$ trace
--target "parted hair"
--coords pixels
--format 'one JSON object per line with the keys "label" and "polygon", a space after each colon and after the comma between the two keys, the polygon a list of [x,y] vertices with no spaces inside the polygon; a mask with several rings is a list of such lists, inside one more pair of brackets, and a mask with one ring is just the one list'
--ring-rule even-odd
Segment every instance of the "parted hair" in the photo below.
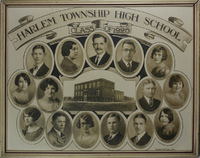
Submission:
{"label": "parted hair", "polygon": [[21,73],[17,75],[15,79],[15,85],[18,86],[19,86],[19,80],[21,76],[28,84],[28,87],[31,83],[31,81],[29,76],[25,73]]}
{"label": "parted hair", "polygon": [[147,121],[146,116],[143,114],[139,114],[135,115],[135,117],[133,118],[133,122],[136,118],[143,118],[145,120],[145,124]]}
{"label": "parted hair", "polygon": [[44,46],[43,46],[39,44],[37,45],[35,45],[32,50],[32,54],[35,50],[36,49],[40,49],[44,52],[42,53],[45,53],[45,49]]}
{"label": "parted hair", "polygon": [[25,111],[24,114],[26,114],[34,119],[33,120],[33,121],[37,121],[41,115],[41,112],[36,108],[32,107],[28,107]]}
{"label": "parted hair", "polygon": [[176,82],[182,82],[183,87],[184,87],[184,83],[182,77],[180,75],[176,74],[174,75],[172,75],[169,80],[169,87],[172,88],[173,83]]}
{"label": "parted hair", "polygon": [[129,40],[125,40],[122,44],[122,49],[124,45],[124,44],[128,44],[133,46],[135,51],[136,47],[133,41]]}
{"label": "parted hair", "polygon": [[151,83],[155,86],[156,86],[155,82],[151,79],[147,79],[143,82],[143,86]]}
{"label": "parted hair", "polygon": [[95,125],[95,124],[91,115],[87,114],[82,114],[84,115],[81,115],[77,123],[77,126],[80,130],[81,126],[81,120],[82,118],[85,122],[86,120],[86,123],[90,125],[90,127],[94,127]]}
{"label": "parted hair", "polygon": [[105,43],[107,43],[107,39],[104,35],[100,34],[96,33],[98,34],[94,34],[92,38],[93,43],[94,41],[94,39],[102,37],[103,38]]}
{"label": "parted hair", "polygon": [[165,108],[160,112],[159,117],[159,121],[161,117],[161,113],[163,112],[163,113],[168,115],[169,123],[171,123],[174,119],[173,115],[173,111],[172,110],[168,108]]}
{"label": "parted hair", "polygon": [[62,45],[61,52],[62,56],[64,57],[65,56],[69,56],[70,52],[70,48],[71,49],[74,47],[72,46],[76,44],[76,43],[72,41],[67,41]]}
{"label": "parted hair", "polygon": [[52,117],[52,121],[55,121],[57,118],[58,117],[62,116],[66,118],[66,115],[62,112],[56,112]]}
{"label": "parted hair", "polygon": [[167,59],[168,55],[167,54],[167,50],[162,46],[158,46],[154,48],[151,54],[151,58],[153,58],[153,57],[156,52],[162,52],[162,57],[161,61],[163,61]]}
{"label": "parted hair", "polygon": [[120,122],[120,118],[119,114],[112,112],[114,113],[110,113],[107,117],[107,119],[111,117],[116,117],[119,122]]}
{"label": "parted hair", "polygon": [[59,88],[58,87],[57,83],[52,79],[50,78],[45,79],[40,85],[40,87],[44,92],[48,86],[49,85],[53,85],[55,88],[55,92],[57,92]]}

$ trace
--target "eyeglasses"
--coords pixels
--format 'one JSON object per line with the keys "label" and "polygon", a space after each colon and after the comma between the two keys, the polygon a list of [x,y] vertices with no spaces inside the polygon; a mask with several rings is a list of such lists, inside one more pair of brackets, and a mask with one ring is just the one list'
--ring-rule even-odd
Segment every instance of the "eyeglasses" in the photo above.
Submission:
{"label": "eyeglasses", "polygon": [[88,123],[81,123],[81,126],[87,125],[86,126],[90,124]]}
{"label": "eyeglasses", "polygon": [[134,53],[136,51],[133,49],[123,49],[123,51],[127,53],[127,52]]}

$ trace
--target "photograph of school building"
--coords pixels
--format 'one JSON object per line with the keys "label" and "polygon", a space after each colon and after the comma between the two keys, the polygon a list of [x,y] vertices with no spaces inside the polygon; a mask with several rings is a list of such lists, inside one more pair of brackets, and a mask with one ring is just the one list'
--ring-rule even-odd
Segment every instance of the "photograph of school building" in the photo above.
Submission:
{"label": "photograph of school building", "polygon": [[111,81],[101,78],[99,79],[97,79],[80,83],[75,84],[74,87],[74,101],[85,101],[102,102],[119,102],[124,101],[124,93],[123,91],[115,90],[115,83]]}

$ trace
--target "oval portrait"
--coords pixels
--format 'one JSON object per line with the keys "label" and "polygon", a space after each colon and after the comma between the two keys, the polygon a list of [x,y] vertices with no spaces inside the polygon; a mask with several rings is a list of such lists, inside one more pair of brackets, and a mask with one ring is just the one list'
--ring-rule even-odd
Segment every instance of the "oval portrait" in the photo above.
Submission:
{"label": "oval portrait", "polygon": [[45,128],[45,118],[43,113],[38,107],[34,106],[30,106],[26,108],[21,112],[19,119],[19,131],[23,138],[24,139],[27,141],[36,143],[42,136],[44,132]]}
{"label": "oval portrait", "polygon": [[179,118],[177,114],[172,108],[165,107],[161,109],[156,113],[154,121],[156,132],[157,137],[163,142],[169,143],[176,139],[180,130],[180,122]]}
{"label": "oval portrait", "polygon": [[115,60],[114,59],[116,69],[117,69],[119,73],[126,77],[132,77],[138,74],[142,67],[143,66],[144,56],[143,50],[140,44],[136,39],[132,38],[122,38],[124,39],[120,40],[116,47]]}
{"label": "oval portrait", "polygon": [[27,48],[25,53],[26,57],[25,64],[27,71],[31,73],[35,78],[43,78],[50,74],[52,72],[54,64],[53,55],[51,48],[45,43],[43,42],[34,42]]}
{"label": "oval portrait", "polygon": [[158,110],[162,103],[163,99],[162,90],[160,85],[156,80],[151,78],[146,77],[140,81],[138,86],[137,88],[137,92],[136,96],[137,100],[137,103],[141,109],[142,110],[149,113],[152,113]]}
{"label": "oval portrait", "polygon": [[98,118],[94,113],[90,112],[81,112],[81,113],[76,115],[75,120],[73,126],[73,133],[74,139],[76,143],[80,148],[85,149],[90,149],[94,147],[98,143],[99,133],[99,127]]}
{"label": "oval portrait", "polygon": [[114,149],[115,150],[119,149],[124,143],[124,141],[126,137],[126,129],[125,116],[121,114],[123,113],[117,112],[109,112],[105,114],[104,114],[101,121],[101,127],[102,141],[106,147],[107,147],[112,150]]}
{"label": "oval portrait", "polygon": [[95,32],[90,34],[86,40],[85,46],[86,50],[87,61],[89,65],[90,66],[95,69],[99,68],[101,69],[105,69],[111,64],[112,60],[113,52],[114,48],[112,39],[111,39],[110,35],[102,31],[97,31]]}
{"label": "oval portrait", "polygon": [[62,87],[59,81],[59,80],[54,77],[50,77],[43,79],[38,86],[37,93],[37,97],[38,105],[46,112],[52,112],[58,110],[62,102],[63,96],[63,92]]}
{"label": "oval portrait", "polygon": [[32,77],[32,76],[27,73],[28,72],[22,71],[18,71],[17,73],[13,74],[10,80],[9,87],[9,94],[12,101],[17,107],[24,107],[30,104],[33,100],[35,96],[36,86],[35,87],[35,82]]}
{"label": "oval portrait", "polygon": [[191,89],[190,91],[190,89],[189,82],[185,76],[183,74],[179,73],[173,73],[166,79],[163,87],[164,97],[165,100],[168,105],[174,108],[180,108],[186,105],[186,104],[189,99]]}
{"label": "oval portrait", "polygon": [[144,113],[136,113],[130,117],[128,123],[128,138],[131,144],[132,145],[137,148],[141,148],[143,149],[148,146],[151,142],[153,138],[154,131],[153,124],[149,116]]}
{"label": "oval portrait", "polygon": [[49,143],[53,148],[57,148],[60,149],[66,147],[66,145],[70,142],[72,134],[72,121],[71,116],[67,113],[62,111],[58,111],[54,113],[48,118],[48,119],[46,127],[46,136]]}
{"label": "oval portrait", "polygon": [[69,37],[64,39],[57,45],[55,56],[56,65],[61,74],[68,77],[73,77],[77,75],[82,71],[84,64],[85,60],[84,56],[84,52],[82,44],[77,40],[77,39]]}
{"label": "oval portrait", "polygon": [[145,61],[145,68],[147,73],[152,77],[156,79],[163,79],[167,77],[170,73],[172,70],[174,66],[174,62],[173,58],[174,58],[172,51],[172,50],[170,47],[163,43],[157,43],[153,45],[148,49]]}

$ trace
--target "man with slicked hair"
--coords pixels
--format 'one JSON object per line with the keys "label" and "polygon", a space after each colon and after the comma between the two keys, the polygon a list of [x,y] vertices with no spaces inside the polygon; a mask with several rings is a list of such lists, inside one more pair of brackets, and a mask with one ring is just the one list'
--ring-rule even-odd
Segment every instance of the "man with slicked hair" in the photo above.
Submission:
{"label": "man with slicked hair", "polygon": [[151,79],[146,79],[143,83],[143,90],[142,88],[143,93],[143,97],[139,99],[139,103],[142,108],[146,111],[151,112],[156,110],[159,106],[161,102],[161,101],[155,98],[154,97],[156,90],[156,86],[155,82]]}
{"label": "man with slicked hair", "polygon": [[133,121],[133,125],[135,129],[136,133],[136,134],[132,139],[131,137],[131,141],[136,145],[139,146],[143,146],[145,145],[150,141],[151,137],[147,132],[146,129],[146,122],[147,122],[146,118],[144,114],[138,114],[134,117]]}
{"label": "man with slicked hair", "polygon": [[108,135],[104,136],[104,140],[107,144],[112,145],[117,145],[123,140],[124,136],[120,133],[119,129],[121,121],[120,123],[120,116],[116,113],[110,113],[107,118],[107,127],[110,133]]}
{"label": "man with slicked hair", "polygon": [[100,34],[94,34],[92,39],[93,43],[93,46],[95,50],[96,54],[95,56],[90,57],[91,62],[95,64],[96,66],[103,65],[107,63],[110,57],[110,54],[106,51],[107,47],[107,39],[104,35]]}

